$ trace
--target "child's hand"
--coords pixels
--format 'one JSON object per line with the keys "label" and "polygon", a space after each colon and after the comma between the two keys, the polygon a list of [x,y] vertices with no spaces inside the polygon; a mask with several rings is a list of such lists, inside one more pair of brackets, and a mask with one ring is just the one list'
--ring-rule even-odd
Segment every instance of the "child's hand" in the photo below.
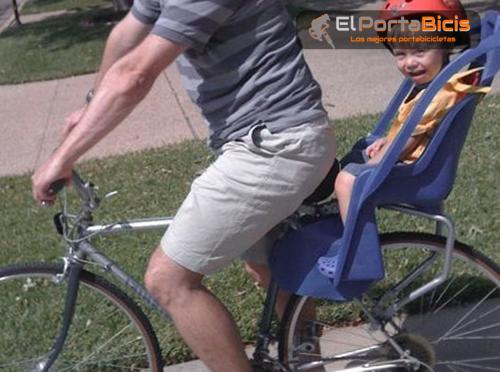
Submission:
{"label": "child's hand", "polygon": [[378,152],[385,146],[386,142],[386,138],[384,137],[378,139],[366,148],[366,152],[369,158],[372,158],[377,155]]}

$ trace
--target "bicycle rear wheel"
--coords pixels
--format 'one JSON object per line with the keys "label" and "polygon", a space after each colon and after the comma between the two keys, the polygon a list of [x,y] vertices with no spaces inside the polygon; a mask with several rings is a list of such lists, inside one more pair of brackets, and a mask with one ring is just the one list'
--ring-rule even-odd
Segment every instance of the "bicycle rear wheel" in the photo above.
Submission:
{"label": "bicycle rear wheel", "polygon": [[[394,371],[446,371],[451,372],[500,371],[500,269],[495,263],[466,245],[456,242],[451,276],[445,283],[431,292],[410,302],[395,314],[388,315],[392,305],[409,293],[434,277],[440,272],[445,249],[445,239],[433,235],[417,233],[392,233],[381,236],[386,272],[386,278],[371,288],[363,298],[363,303],[370,311],[370,315],[383,322],[383,327],[400,347],[422,363],[413,369],[409,367],[386,368],[381,370]],[[293,370],[298,370],[300,366],[312,361],[323,361],[324,365],[306,370],[317,371],[339,371],[343,369],[357,367],[370,372],[379,366],[401,358],[381,331],[370,327],[370,322],[355,304],[341,304],[317,299],[313,308],[309,305],[312,301],[304,297],[294,296],[290,301],[284,316],[279,345],[280,359]],[[425,271],[396,297],[386,296],[382,304],[379,299],[429,257],[433,257]],[[342,312],[355,320],[341,324]]]}
{"label": "bicycle rear wheel", "polygon": [[[82,270],[80,287],[73,320],[63,349],[51,370],[64,371],[125,371],[144,370],[161,371],[162,364],[160,351],[156,337],[148,320],[138,306],[119,289],[95,274]],[[57,281],[57,275],[63,271],[63,266],[42,263],[0,268],[0,312],[2,319],[0,326],[0,371],[32,371],[41,370],[41,362],[45,360],[60,330],[67,287],[66,281]]]}

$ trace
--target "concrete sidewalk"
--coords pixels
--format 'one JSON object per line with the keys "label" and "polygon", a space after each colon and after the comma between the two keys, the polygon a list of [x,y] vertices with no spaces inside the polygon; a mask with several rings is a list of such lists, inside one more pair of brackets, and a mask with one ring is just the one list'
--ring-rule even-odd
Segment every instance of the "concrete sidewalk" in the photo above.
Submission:
{"label": "concrete sidewalk", "polygon": [[[2,134],[0,138],[0,176],[30,172],[51,153],[60,141],[60,135],[65,116],[83,105],[85,93],[94,85],[94,74],[72,78],[38,83],[0,87],[1,117]],[[148,96],[125,122],[94,148],[85,158],[99,157],[139,150],[152,147],[158,147],[188,139],[205,137],[206,132],[201,119],[192,106],[188,105],[188,98],[180,87],[179,76],[171,69],[163,73]]]}
{"label": "concrete sidewalk", "polygon": [[[95,75],[87,75],[67,79],[10,86],[0,86],[0,176],[14,175],[33,171],[57,147],[65,117],[83,104],[85,94],[94,83]],[[315,77],[323,88],[323,101],[331,118],[335,119],[359,114],[379,112],[383,110],[401,82],[401,75],[396,69],[391,55],[383,50],[306,50],[306,57]],[[84,159],[113,155],[176,143],[187,139],[204,138],[208,132],[197,109],[191,102],[181,85],[177,69],[173,65],[162,74],[147,97],[124,122],[86,155]],[[494,84],[494,92],[500,92],[500,81]],[[343,128],[337,126],[337,131],[341,132]]]}

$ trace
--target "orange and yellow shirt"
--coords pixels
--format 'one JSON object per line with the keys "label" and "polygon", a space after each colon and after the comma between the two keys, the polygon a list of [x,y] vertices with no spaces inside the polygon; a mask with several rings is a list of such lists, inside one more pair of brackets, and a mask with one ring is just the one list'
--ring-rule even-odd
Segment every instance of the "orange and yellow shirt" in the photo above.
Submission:
{"label": "orange and yellow shirt", "polygon": [[[412,151],[401,160],[407,163],[411,163],[418,159],[424,151],[433,133],[443,118],[449,110],[469,93],[487,93],[492,89],[489,87],[482,87],[467,83],[466,80],[483,68],[476,68],[455,74],[434,97],[415,130],[412,134],[417,143]],[[417,94],[414,98],[402,104],[399,108],[397,116],[393,122],[387,136],[387,143],[392,142],[402,127],[425,90],[425,89]]]}

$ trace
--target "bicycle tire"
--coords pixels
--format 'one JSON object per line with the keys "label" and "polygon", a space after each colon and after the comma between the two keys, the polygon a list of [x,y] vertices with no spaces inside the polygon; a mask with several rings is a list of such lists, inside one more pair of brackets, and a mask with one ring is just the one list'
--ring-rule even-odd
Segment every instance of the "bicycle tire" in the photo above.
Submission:
{"label": "bicycle tire", "polygon": [[[466,245],[457,241],[454,248],[452,271],[448,280],[433,291],[408,303],[390,319],[384,319],[384,327],[401,347],[422,363],[413,369],[400,367],[383,369],[389,371],[450,371],[460,372],[469,371],[500,371],[500,277],[500,267],[490,259]],[[307,305],[312,303],[310,299],[294,295],[290,299],[284,314],[279,336],[279,360],[293,371],[308,363],[323,360],[324,364],[307,371],[340,371],[347,368],[366,367],[368,372],[371,366],[399,359],[399,355],[380,331],[371,328],[368,321],[357,306],[314,299],[315,306]],[[430,256],[432,252],[438,252],[436,260],[419,280],[403,292],[407,294],[433,277],[441,268],[442,258],[445,248],[445,238],[423,233],[390,233],[380,235],[384,255],[386,278],[372,287],[363,297],[363,304],[373,310],[373,305],[396,283],[416,266],[415,262]],[[357,317],[355,322],[335,327],[340,308]],[[386,299],[385,308],[389,310],[395,299]],[[378,319],[383,318],[383,312],[369,312]],[[327,359],[336,356],[338,360]]]}
{"label": "bicycle tire", "polygon": [[[132,299],[121,290],[103,278],[83,269],[80,276],[81,283],[72,323],[63,350],[50,370],[65,371],[123,371],[146,370],[157,372],[162,371],[162,360],[158,341],[149,321],[142,311]],[[63,265],[40,263],[16,265],[0,268],[0,313],[3,319],[0,325],[0,370],[5,371],[29,371],[40,370],[40,363],[47,355],[60,330],[67,286],[65,280],[57,282],[57,275],[63,271]]]}

